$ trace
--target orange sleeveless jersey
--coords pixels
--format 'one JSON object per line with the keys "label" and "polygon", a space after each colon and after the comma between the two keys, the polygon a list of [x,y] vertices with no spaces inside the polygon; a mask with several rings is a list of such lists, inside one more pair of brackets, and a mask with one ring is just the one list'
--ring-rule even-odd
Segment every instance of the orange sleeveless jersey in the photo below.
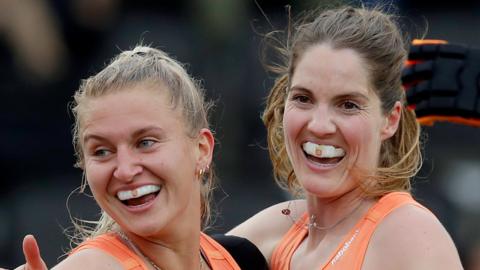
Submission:
{"label": "orange sleeveless jersey", "polygon": [[[144,262],[136,253],[129,249],[117,235],[113,233],[109,234],[104,234],[82,243],[71,252],[70,255],[85,249],[98,248],[114,257],[122,264],[125,270],[145,270],[149,269]],[[218,243],[206,234],[201,233],[200,241],[200,245],[204,255],[206,256],[206,259],[213,270],[240,270],[240,268],[231,255]]]}
{"label": "orange sleeveless jersey", "polygon": [[[376,228],[385,217],[394,210],[404,205],[409,204],[417,206],[421,208],[426,209],[412,198],[410,194],[403,192],[394,192],[384,196],[373,206],[369,210],[365,215],[346,236],[326,263],[318,269],[327,270],[342,269],[357,270],[361,269],[368,246],[370,240]],[[292,257],[295,251],[308,234],[307,226],[308,220],[308,216],[306,212],[290,229],[284,236],[273,252],[270,265],[272,270],[289,270]]]}

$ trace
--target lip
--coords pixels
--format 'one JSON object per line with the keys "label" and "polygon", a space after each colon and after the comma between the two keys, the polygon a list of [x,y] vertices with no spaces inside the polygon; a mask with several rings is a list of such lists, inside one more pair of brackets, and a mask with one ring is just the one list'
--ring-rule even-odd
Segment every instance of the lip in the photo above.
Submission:
{"label": "lip", "polygon": [[153,200],[150,201],[141,205],[135,206],[130,206],[123,204],[120,200],[119,203],[129,212],[134,213],[136,214],[148,211],[149,209],[153,208],[154,203],[156,202],[158,198],[162,191],[161,189],[160,191]]}

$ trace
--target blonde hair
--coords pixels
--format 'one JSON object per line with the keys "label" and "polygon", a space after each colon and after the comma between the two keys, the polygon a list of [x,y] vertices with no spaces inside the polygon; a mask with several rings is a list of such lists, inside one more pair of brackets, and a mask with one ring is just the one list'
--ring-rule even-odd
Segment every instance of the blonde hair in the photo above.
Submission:
{"label": "blonde hair", "polygon": [[[291,191],[295,194],[302,193],[302,189],[296,177],[286,152],[282,124],[286,98],[290,87],[290,80],[294,73],[297,63],[306,50],[312,46],[327,43],[335,49],[349,48],[356,51],[366,61],[370,76],[369,80],[381,102],[382,110],[385,115],[390,112],[397,101],[405,104],[405,94],[401,82],[401,73],[407,54],[405,37],[403,37],[393,16],[383,11],[381,7],[365,8],[356,8],[348,6],[324,11],[317,15],[313,21],[303,18],[300,24],[288,31],[287,44],[282,47],[275,47],[284,61],[272,69],[278,76],[268,96],[266,108],[263,114],[262,118],[268,132],[268,147],[273,166],[275,179],[280,186]],[[398,130],[392,137],[384,141],[381,147],[378,167],[374,175],[364,175],[370,181],[364,181],[360,184],[366,196],[377,197],[393,191],[410,191],[411,187],[410,180],[418,171],[421,165],[420,136],[420,129],[413,110],[402,108],[401,117]],[[266,37],[278,43],[279,39],[273,34]]]}
{"label": "blonde hair", "polygon": [[[161,50],[145,46],[138,46],[131,50],[122,52],[117,56],[102,70],[97,74],[82,81],[81,85],[74,95],[72,110],[75,120],[73,131],[73,143],[77,160],[75,166],[85,170],[83,145],[80,136],[85,106],[89,100],[117,91],[126,91],[136,85],[143,84],[157,84],[163,87],[151,88],[153,92],[163,88],[168,92],[173,108],[180,108],[190,137],[195,137],[202,128],[209,128],[208,117],[208,112],[213,104],[205,101],[204,91],[199,82],[192,78],[186,71],[183,65],[170,57]],[[72,243],[77,244],[88,238],[119,229],[117,223],[102,209],[100,220],[96,221],[89,221],[72,219],[76,231],[72,237]],[[208,225],[210,217],[210,201],[214,178],[213,165],[210,165],[210,169],[200,177],[202,185],[201,192],[201,215],[203,228]],[[85,175],[79,192],[83,192],[87,185]]]}

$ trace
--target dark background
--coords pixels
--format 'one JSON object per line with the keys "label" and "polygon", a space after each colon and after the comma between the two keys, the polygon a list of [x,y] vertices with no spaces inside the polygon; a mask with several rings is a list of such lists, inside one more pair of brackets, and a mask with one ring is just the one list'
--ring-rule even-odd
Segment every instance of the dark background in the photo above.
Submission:
{"label": "dark background", "polygon": [[[288,195],[275,186],[271,174],[271,167],[265,145],[265,131],[260,116],[272,79],[263,68],[259,59],[260,53],[261,33],[284,27],[287,21],[286,4],[290,4],[294,15],[300,11],[329,1],[194,0],[190,1],[54,0],[0,0],[0,266],[13,267],[24,262],[20,243],[27,232],[36,235],[48,265],[53,266],[69,246],[63,230],[71,226],[66,205],[68,196],[81,183],[81,171],[74,168],[73,149],[71,145],[71,132],[72,118],[68,110],[68,104],[81,79],[97,73],[112,56],[141,42],[163,49],[187,65],[189,72],[197,78],[202,78],[209,97],[218,102],[211,119],[217,140],[215,161],[221,185],[217,190],[216,197],[218,214],[212,231],[224,232],[258,211],[274,203],[289,199]],[[416,182],[414,192],[418,199],[434,211],[452,236],[460,252],[466,269],[480,269],[480,235],[477,231],[480,221],[480,129],[452,124],[442,123],[425,129],[428,139],[425,149],[425,166]],[[480,3],[476,1],[447,1],[444,5],[433,1],[394,1],[408,30],[416,37],[426,32],[428,37],[480,46]],[[68,204],[74,218],[97,219],[99,210],[91,198],[73,193]],[[369,4],[377,1],[363,1]]]}

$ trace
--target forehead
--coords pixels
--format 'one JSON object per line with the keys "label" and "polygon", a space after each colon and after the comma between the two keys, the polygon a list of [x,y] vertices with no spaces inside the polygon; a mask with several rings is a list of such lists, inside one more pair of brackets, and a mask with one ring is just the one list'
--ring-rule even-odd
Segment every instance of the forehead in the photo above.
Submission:
{"label": "forehead", "polygon": [[326,88],[330,90],[341,91],[359,91],[364,94],[368,94],[370,86],[368,67],[358,52],[352,49],[334,49],[328,44],[319,44],[311,47],[306,50],[297,62],[292,78],[291,83],[292,87],[300,87],[312,90]]}
{"label": "forehead", "polygon": [[100,130],[102,126],[115,125],[120,129],[127,126],[131,127],[154,124],[174,127],[176,124],[184,122],[179,107],[174,105],[168,92],[164,89],[155,89],[147,85],[139,85],[116,90],[102,96],[88,99],[83,105],[79,112],[80,122],[80,130],[95,128]]}

